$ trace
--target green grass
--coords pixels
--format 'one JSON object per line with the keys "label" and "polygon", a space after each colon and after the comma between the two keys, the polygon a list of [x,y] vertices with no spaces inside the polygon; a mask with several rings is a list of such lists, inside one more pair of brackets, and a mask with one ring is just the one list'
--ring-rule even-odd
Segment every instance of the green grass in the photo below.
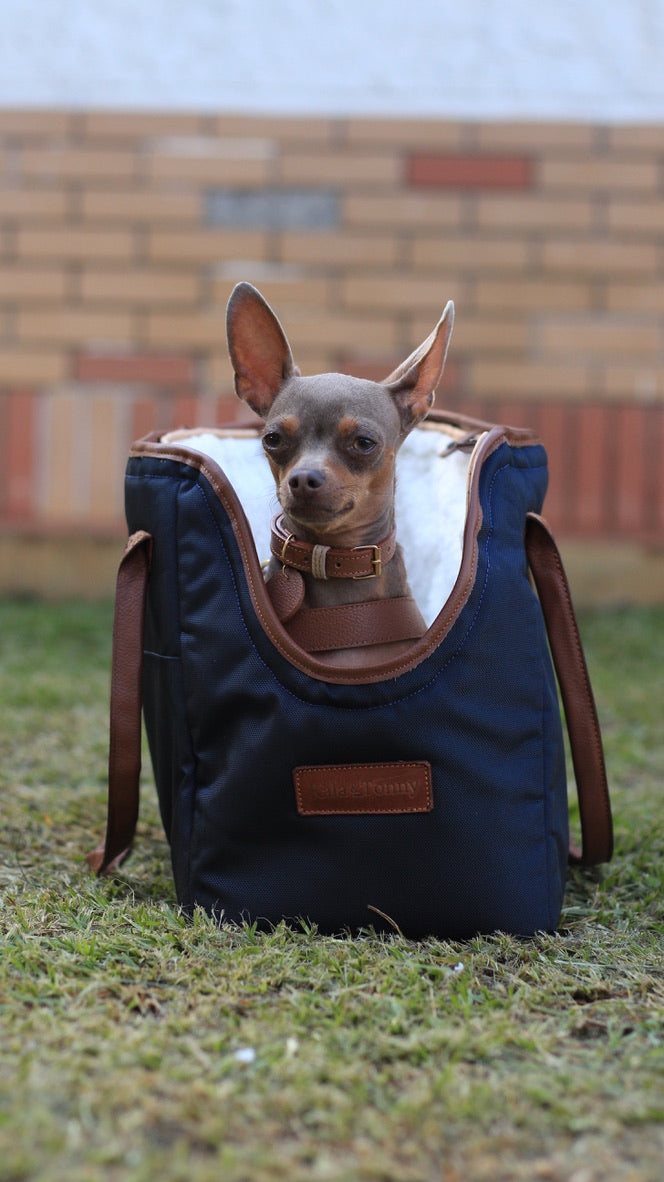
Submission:
{"label": "green grass", "polygon": [[96,839],[104,816],[110,607],[0,602],[0,885],[0,1179],[80,1182],[310,1179],[463,1182],[468,1179],[660,1182],[664,1157],[664,935],[662,832],[664,610],[616,611],[583,617],[583,630],[604,731],[616,822],[617,856],[605,871],[573,873],[559,934],[524,942],[501,935],[460,944],[375,937],[325,939],[310,931],[218,929],[201,914],[186,922],[177,910],[153,791],[146,785],[137,848],[120,881],[95,881],[81,859]]}

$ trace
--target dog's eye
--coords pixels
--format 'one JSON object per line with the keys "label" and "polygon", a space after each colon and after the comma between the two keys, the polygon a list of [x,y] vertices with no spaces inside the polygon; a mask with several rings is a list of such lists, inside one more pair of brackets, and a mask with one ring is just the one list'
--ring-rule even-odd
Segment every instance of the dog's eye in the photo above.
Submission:
{"label": "dog's eye", "polygon": [[358,436],[353,443],[353,448],[363,454],[368,454],[374,450],[376,446],[376,442],[368,436]]}
{"label": "dog's eye", "polygon": [[264,447],[268,450],[275,450],[282,444],[283,438],[281,434],[277,431],[267,431],[263,437],[262,442]]}

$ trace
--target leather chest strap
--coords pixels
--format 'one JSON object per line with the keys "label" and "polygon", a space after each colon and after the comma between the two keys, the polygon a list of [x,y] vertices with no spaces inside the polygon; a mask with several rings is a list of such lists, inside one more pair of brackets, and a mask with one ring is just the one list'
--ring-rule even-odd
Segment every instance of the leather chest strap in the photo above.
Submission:
{"label": "leather chest strap", "polygon": [[301,608],[293,618],[284,625],[295,642],[310,653],[362,647],[402,640],[413,640],[424,634],[426,628],[417,605],[411,597],[406,596],[330,607]]}

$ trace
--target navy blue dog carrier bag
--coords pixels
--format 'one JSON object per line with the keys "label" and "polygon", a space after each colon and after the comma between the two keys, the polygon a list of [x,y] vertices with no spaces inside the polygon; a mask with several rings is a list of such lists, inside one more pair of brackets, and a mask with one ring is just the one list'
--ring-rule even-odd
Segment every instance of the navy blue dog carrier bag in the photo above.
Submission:
{"label": "navy blue dog carrier bag", "polygon": [[[177,898],[188,913],[198,905],[222,921],[313,923],[320,932],[397,929],[409,937],[463,938],[499,930],[523,936],[557,928],[569,859],[589,866],[611,858],[611,816],[599,727],[569,592],[557,548],[540,513],[548,479],[546,453],[534,433],[437,412],[411,433],[399,454],[397,524],[412,588],[429,628],[404,655],[379,668],[341,670],[297,646],[274,612],[261,569],[275,496],[256,429],[240,427],[153,435],[133,445],[126,473],[126,513],[131,536],[118,575],[113,655],[109,803],[105,839],[88,860],[100,875],[113,871],[131,847],[138,811],[142,705],[163,823],[169,841]],[[566,716],[579,801],[582,847],[570,846],[564,743],[554,664]]]}

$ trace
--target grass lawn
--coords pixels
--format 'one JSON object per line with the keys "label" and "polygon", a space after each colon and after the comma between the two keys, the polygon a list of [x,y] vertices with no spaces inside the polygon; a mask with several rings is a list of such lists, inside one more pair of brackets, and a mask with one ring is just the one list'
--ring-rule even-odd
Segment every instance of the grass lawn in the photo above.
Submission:
{"label": "grass lawn", "polygon": [[300,1180],[527,1180],[659,1182],[664,1173],[664,986],[663,793],[664,610],[629,610],[583,616],[582,626],[604,731],[616,825],[616,857],[608,869],[571,875],[560,934],[522,942],[502,935],[460,943],[410,943],[399,937],[325,938],[280,928],[262,937],[249,929],[217,929],[202,915],[187,923],[177,911],[153,790],[146,784],[137,848],[120,881],[95,881],[81,859],[97,838],[104,817],[110,606],[0,601],[0,949],[0,1179],[52,1182]]}

